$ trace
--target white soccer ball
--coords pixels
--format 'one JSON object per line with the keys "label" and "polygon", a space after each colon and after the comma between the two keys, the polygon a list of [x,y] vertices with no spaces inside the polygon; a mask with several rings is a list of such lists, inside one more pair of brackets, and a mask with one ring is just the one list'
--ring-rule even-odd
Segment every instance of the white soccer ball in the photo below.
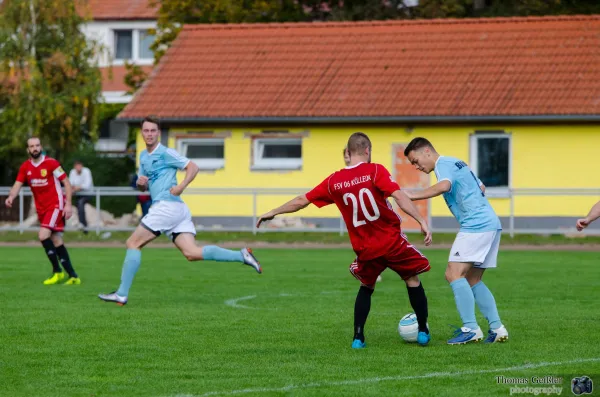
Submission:
{"label": "white soccer ball", "polygon": [[399,323],[398,328],[398,332],[401,338],[405,341],[409,343],[414,343],[417,341],[418,331],[419,333],[417,318],[414,313],[409,313],[402,317]]}

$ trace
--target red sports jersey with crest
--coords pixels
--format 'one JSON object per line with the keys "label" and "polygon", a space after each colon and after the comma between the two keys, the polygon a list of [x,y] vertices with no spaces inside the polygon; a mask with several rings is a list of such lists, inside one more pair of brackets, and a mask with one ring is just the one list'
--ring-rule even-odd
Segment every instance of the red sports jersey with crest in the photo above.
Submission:
{"label": "red sports jersey with crest", "polygon": [[31,189],[33,194],[37,211],[40,214],[56,209],[63,210],[65,203],[65,198],[61,186],[61,181],[67,177],[59,162],[53,158],[42,156],[41,161],[36,164],[30,159],[24,162],[20,168],[16,180],[22,183],[27,183]]}
{"label": "red sports jersey with crest", "polygon": [[401,233],[401,220],[386,199],[394,192],[400,189],[399,185],[394,181],[389,172],[384,166],[374,163],[360,163],[354,166],[348,167],[334,173],[328,177],[306,195],[307,199],[319,208],[330,204],[335,203],[342,215],[347,226],[352,246],[359,259],[364,261],[384,256],[392,248],[405,241]]}

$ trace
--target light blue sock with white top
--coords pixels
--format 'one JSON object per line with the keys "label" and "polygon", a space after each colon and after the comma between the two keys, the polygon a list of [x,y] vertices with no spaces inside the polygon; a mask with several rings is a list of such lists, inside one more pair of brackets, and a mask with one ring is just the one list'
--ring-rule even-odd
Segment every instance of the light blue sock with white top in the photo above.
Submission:
{"label": "light blue sock with white top", "polygon": [[502,325],[498,312],[495,300],[493,295],[486,285],[481,281],[480,281],[471,288],[474,296],[475,301],[483,315],[485,316],[489,323],[490,329],[494,330],[498,328]]}
{"label": "light blue sock with white top", "polygon": [[222,262],[240,262],[244,263],[243,255],[242,255],[241,251],[235,251],[226,249],[212,245],[204,246],[202,250],[202,255],[205,260],[212,260]]}
{"label": "light blue sock with white top", "polygon": [[450,285],[454,293],[456,305],[462,321],[464,326],[473,330],[478,328],[475,315],[475,301],[474,296],[468,281],[464,278],[460,278],[450,283]]}
{"label": "light blue sock with white top", "polygon": [[129,290],[132,284],[134,277],[140,266],[141,260],[141,250],[135,249],[128,249],[126,255],[123,266],[121,279],[121,283],[117,291],[117,295],[125,297],[128,296]]}

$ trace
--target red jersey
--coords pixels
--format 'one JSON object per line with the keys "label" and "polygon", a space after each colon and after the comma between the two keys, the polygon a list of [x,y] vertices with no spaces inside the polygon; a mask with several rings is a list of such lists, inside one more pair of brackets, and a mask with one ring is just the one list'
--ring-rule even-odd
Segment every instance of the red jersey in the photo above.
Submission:
{"label": "red jersey", "polygon": [[347,167],[332,174],[312,190],[306,194],[307,199],[319,208],[334,203],[340,211],[347,226],[352,246],[355,252],[360,260],[368,260],[385,255],[393,245],[401,244],[401,219],[391,206],[387,199],[392,193],[400,189],[399,185],[394,181],[389,172],[384,166],[374,163],[360,163],[354,166]]}
{"label": "red jersey", "polygon": [[64,180],[67,177],[58,161],[50,157],[42,156],[40,163],[34,164],[30,158],[22,164],[19,170],[16,180],[22,183],[27,183],[31,189],[33,194],[36,207],[38,213],[42,213],[52,209],[63,209],[65,204],[65,198],[62,190],[60,181]]}

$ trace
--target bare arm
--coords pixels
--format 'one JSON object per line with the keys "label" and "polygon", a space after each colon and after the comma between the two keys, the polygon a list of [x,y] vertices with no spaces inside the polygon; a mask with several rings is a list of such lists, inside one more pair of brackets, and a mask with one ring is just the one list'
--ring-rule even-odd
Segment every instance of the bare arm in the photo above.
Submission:
{"label": "bare arm", "polygon": [[62,184],[63,184],[65,190],[66,202],[69,205],[71,205],[72,196],[73,190],[73,188],[68,178],[66,178],[62,180]]}
{"label": "bare arm", "polygon": [[66,219],[70,219],[72,215],[72,207],[71,203],[73,190],[72,186],[68,178],[64,178],[62,181],[63,186],[64,185],[66,200],[65,199],[64,214]]}
{"label": "bare arm", "polygon": [[184,178],[181,183],[171,189],[171,194],[178,196],[183,193],[183,192],[187,187],[196,177],[198,173],[199,169],[197,165],[190,160],[185,168],[186,174]]}
{"label": "bare arm", "polygon": [[397,190],[391,195],[400,209],[417,221],[421,225],[425,223],[425,221],[418,212],[411,200],[403,191]]}
{"label": "bare arm", "polygon": [[422,218],[418,211],[413,204],[410,198],[401,190],[396,190],[392,195],[392,196],[399,208],[418,222],[421,226],[422,231],[425,236],[425,244],[430,246],[432,239],[431,232],[426,221]]}
{"label": "bare arm", "polygon": [[580,231],[584,229],[597,219],[600,218],[600,201],[593,206],[586,217],[578,220],[576,223],[576,227],[578,231]]}
{"label": "bare arm", "polygon": [[14,200],[17,196],[23,184],[22,182],[16,181],[11,189],[7,198],[5,202],[6,207],[11,208]]}
{"label": "bare arm", "polygon": [[451,183],[447,180],[442,180],[436,184],[425,189],[421,191],[413,192],[406,192],[406,194],[412,201],[427,199],[438,196],[451,190]]}
{"label": "bare arm", "polygon": [[260,217],[257,223],[257,227],[260,227],[261,223],[265,221],[273,219],[277,215],[296,212],[308,206],[310,202],[305,195],[300,195],[284,204],[283,205],[272,210],[265,214]]}
{"label": "bare arm", "polygon": [[140,175],[137,180],[136,183],[137,189],[140,191],[144,192],[148,190],[148,177],[141,175]]}

